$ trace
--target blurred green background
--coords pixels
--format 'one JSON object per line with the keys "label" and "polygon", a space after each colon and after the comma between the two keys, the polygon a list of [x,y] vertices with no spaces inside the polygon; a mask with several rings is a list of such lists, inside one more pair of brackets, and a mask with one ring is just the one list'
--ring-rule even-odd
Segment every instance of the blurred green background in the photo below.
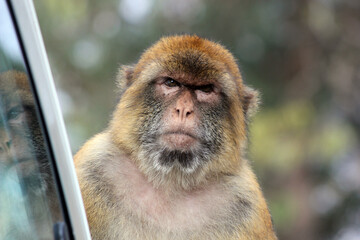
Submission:
{"label": "blurred green background", "polygon": [[41,1],[34,0],[43,36],[51,64],[73,152],[75,153],[86,140],[106,127],[116,102],[114,79],[119,65],[135,63],[143,51],[162,36],[177,33],[193,33],[224,44],[237,58],[246,82],[262,92],[262,107],[251,125],[251,143],[248,155],[258,176],[269,204],[279,238],[296,240],[329,239],[360,240],[360,0],[291,0],[287,1],[273,0],[265,1],[165,0],[110,0],[106,1],[84,0]]}

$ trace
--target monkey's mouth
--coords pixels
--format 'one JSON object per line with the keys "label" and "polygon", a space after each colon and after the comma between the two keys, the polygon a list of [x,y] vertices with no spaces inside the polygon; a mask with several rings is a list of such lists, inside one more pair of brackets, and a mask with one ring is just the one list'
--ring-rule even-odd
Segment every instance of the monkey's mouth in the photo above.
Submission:
{"label": "monkey's mouth", "polygon": [[18,173],[19,174],[23,177],[28,175],[35,171],[36,170],[37,162],[32,158],[21,158],[9,164],[8,169],[16,169]]}
{"label": "monkey's mouth", "polygon": [[184,149],[184,150],[192,148],[198,141],[197,137],[190,133],[181,131],[172,131],[168,132],[165,132],[161,137],[162,142],[163,142],[169,147],[173,149]]}

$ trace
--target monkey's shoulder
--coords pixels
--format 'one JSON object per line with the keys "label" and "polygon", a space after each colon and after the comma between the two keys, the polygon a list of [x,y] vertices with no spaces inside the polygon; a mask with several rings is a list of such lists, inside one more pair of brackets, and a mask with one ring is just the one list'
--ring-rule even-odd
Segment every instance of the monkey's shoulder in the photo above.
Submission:
{"label": "monkey's shoulder", "polygon": [[96,135],[86,142],[80,149],[76,154],[74,157],[74,162],[76,167],[78,167],[90,161],[96,163],[94,162],[99,162],[99,159],[103,159],[106,155],[113,153],[112,154],[116,151],[116,147],[112,144],[110,134],[106,131],[105,131]]}

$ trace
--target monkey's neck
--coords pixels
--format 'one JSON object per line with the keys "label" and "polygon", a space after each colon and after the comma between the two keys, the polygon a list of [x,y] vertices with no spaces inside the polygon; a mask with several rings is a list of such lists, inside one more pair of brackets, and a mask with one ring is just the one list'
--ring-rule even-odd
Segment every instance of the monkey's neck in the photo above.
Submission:
{"label": "monkey's neck", "polygon": [[216,184],[215,178],[209,179],[200,175],[202,173],[196,173],[193,175],[186,175],[178,170],[166,173],[157,171],[143,164],[138,160],[126,154],[118,153],[116,159],[111,161],[106,170],[112,177],[120,180],[115,182],[131,182],[135,184],[139,183],[158,190],[166,194],[183,193],[197,190],[203,188],[207,185]]}
{"label": "monkey's neck", "polygon": [[[211,222],[219,218],[225,221],[227,212],[231,210],[237,197],[236,192],[233,188],[236,188],[235,180],[230,182],[232,178],[228,177],[228,181],[212,178],[201,184],[187,188],[175,186],[175,182],[171,182],[167,179],[156,179],[152,181],[141,171],[131,158],[122,155],[112,160],[112,164],[106,164],[106,174],[108,181],[112,184],[113,192],[126,208],[124,208],[132,217],[139,218],[162,228],[175,230],[192,228],[197,229],[201,228],[204,222]],[[155,182],[159,180],[163,182]]]}

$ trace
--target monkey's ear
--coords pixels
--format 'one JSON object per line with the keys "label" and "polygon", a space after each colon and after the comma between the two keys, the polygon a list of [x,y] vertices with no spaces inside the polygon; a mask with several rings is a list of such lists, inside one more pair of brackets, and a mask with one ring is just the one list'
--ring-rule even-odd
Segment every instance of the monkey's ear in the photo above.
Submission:
{"label": "monkey's ear", "polygon": [[257,111],[258,107],[260,103],[260,99],[259,92],[249,87],[245,86],[244,88],[243,107],[244,112],[247,118],[251,118]]}
{"label": "monkey's ear", "polygon": [[133,78],[134,69],[134,65],[124,65],[120,67],[116,78],[116,84],[120,93],[122,93],[131,85]]}

